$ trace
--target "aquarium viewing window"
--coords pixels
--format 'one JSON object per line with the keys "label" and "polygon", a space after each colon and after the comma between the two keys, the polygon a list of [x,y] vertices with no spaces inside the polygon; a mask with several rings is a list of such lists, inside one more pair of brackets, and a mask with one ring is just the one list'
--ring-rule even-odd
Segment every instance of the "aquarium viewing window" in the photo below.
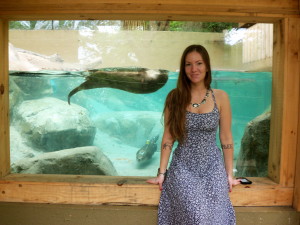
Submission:
{"label": "aquarium viewing window", "polygon": [[[30,149],[26,140],[12,143],[11,137],[21,140],[28,137],[21,134],[13,127],[18,114],[11,107],[29,100],[41,100],[41,94],[49,99],[49,106],[54,97],[68,106],[68,95],[59,100],[59,92],[69,92],[81,84],[82,74],[76,72],[90,70],[81,66],[91,65],[95,69],[100,63],[100,68],[123,68],[127,66],[160,69],[174,72],[167,81],[175,81],[179,56],[191,39],[185,39],[181,47],[180,42],[174,42],[168,52],[164,50],[170,41],[177,40],[176,31],[163,31],[156,29],[159,38],[172,32],[172,37],[158,44],[154,41],[156,36],[145,36],[151,32],[143,28],[149,26],[140,20],[161,20],[157,25],[163,29],[173,22],[172,27],[179,32],[185,31],[183,37],[189,33],[200,34],[191,29],[184,30],[182,21],[195,21],[244,22],[237,26],[247,28],[248,43],[243,44],[243,53],[239,49],[241,42],[236,42],[235,38],[228,38],[224,46],[224,37],[217,40],[209,37],[197,41],[207,47],[213,57],[212,62],[214,71],[239,72],[250,72],[249,74],[263,71],[272,72],[272,95],[269,151],[268,162],[268,177],[252,177],[253,183],[250,188],[238,185],[230,195],[234,206],[293,206],[299,210],[299,158],[296,153],[299,152],[299,95],[299,57],[299,33],[300,27],[298,2],[291,0],[270,3],[266,0],[258,1],[223,1],[209,2],[201,0],[197,1],[167,1],[163,3],[146,0],[142,2],[126,1],[110,2],[103,0],[81,2],[77,0],[71,2],[54,0],[50,2],[29,0],[25,2],[4,1],[0,6],[0,121],[0,201],[13,202],[80,204],[157,205],[160,192],[156,186],[145,183],[146,176],[130,176],[39,174],[22,173],[22,167],[12,167],[22,153],[27,160],[37,157]],[[101,99],[108,106],[116,106],[115,110],[120,109],[119,98],[106,98],[110,92],[98,93],[105,88],[97,88],[89,90],[81,90],[70,97],[70,105],[82,107],[71,112],[69,125],[73,124],[74,115],[87,115],[80,102],[93,105],[94,100],[99,104]],[[261,23],[273,28],[273,40],[263,38],[266,44],[251,42],[257,35],[269,32],[250,32]],[[82,32],[73,28],[83,26],[76,19],[92,21],[105,21],[110,27],[100,23],[100,28],[92,32]],[[127,32],[132,34],[130,50],[113,55],[116,50],[121,50],[124,44],[120,38],[116,39],[114,35]],[[27,53],[31,55],[21,69],[11,69],[9,57],[18,56],[14,61],[23,60]],[[34,73],[34,67],[37,57],[43,58],[45,74]],[[61,74],[61,69],[53,70],[47,66],[71,65],[69,74]],[[30,82],[18,89],[18,81],[22,83],[25,77],[35,82],[40,89],[32,88]],[[53,145],[49,145],[38,154],[51,157]],[[95,44],[89,35],[97,32],[105,37]],[[88,129],[80,130],[96,134],[93,141],[97,140],[98,128],[94,125]],[[255,160],[246,160],[251,172],[256,173],[254,166],[259,166]],[[44,40],[31,38],[31,32],[44,32]],[[78,165],[89,167],[91,160],[79,158]],[[53,113],[53,117],[46,122],[51,125],[57,124],[60,118]],[[220,32],[221,36],[232,36],[235,32],[241,34],[240,28],[229,32]],[[23,126],[26,135],[30,135],[38,139],[29,126]],[[118,134],[109,136],[115,138],[114,144],[124,145],[125,141],[121,142]],[[119,44],[98,50],[103,45],[117,40]],[[59,26],[70,24],[70,30],[61,30],[57,33]],[[230,80],[226,76],[215,79],[223,84]],[[141,45],[143,35],[153,42]],[[113,54],[112,60],[106,60],[106,56],[98,53]],[[68,76],[70,81],[65,84],[57,82]],[[40,144],[51,140],[50,136],[44,136]],[[151,60],[142,61],[142,56],[152,56]],[[32,75],[16,72],[28,69]],[[233,67],[230,63],[232,58],[238,59]],[[22,46],[25,42],[30,43],[31,49]],[[50,30],[33,30],[43,26]],[[64,34],[74,32],[73,39]],[[121,103],[129,93],[124,91]],[[90,151],[96,154],[100,152],[92,147]],[[153,155],[148,166],[155,163]],[[237,168],[240,164],[236,161],[236,171],[244,171]],[[272,54],[272,61],[268,61],[270,50]],[[208,45],[219,45],[217,50]],[[61,137],[61,132],[56,134],[51,137]],[[156,44],[161,48],[148,48]],[[143,146],[139,145],[135,150],[134,154]],[[69,139],[65,138],[61,142],[68,143]],[[12,149],[20,149],[17,155]],[[121,24],[126,29],[118,30]],[[15,31],[15,42],[11,41]],[[115,160],[109,160],[108,164],[113,164]],[[74,128],[67,131],[74,134]],[[130,109],[131,105],[130,101],[126,103]],[[118,123],[113,121],[118,131]],[[91,141],[86,134],[86,142]],[[150,68],[148,61],[154,63]],[[74,20],[67,23],[62,20]],[[127,21],[123,25],[118,21]],[[237,79],[234,85],[241,83]],[[244,113],[232,116],[244,116]],[[139,47],[133,48],[135,42]],[[231,30],[226,27],[220,30]],[[210,27],[215,23],[207,23]],[[230,28],[238,28],[235,24]],[[21,37],[17,32],[23,32]],[[247,81],[253,78],[245,77]],[[244,101],[244,107],[249,105]],[[95,114],[100,115],[95,108]],[[240,118],[242,122],[248,119]],[[135,164],[137,158],[132,158]],[[264,62],[260,66],[257,62]],[[108,158],[104,150],[102,153]],[[73,137],[71,134],[64,137]],[[34,92],[38,94],[33,98]],[[20,30],[15,30],[20,25]],[[250,97],[257,98],[247,93]],[[55,79],[59,75],[60,80]]]}
{"label": "aquarium viewing window", "polygon": [[[233,120],[232,127],[235,149],[235,176],[268,177],[268,158],[269,148],[272,86],[273,24],[254,24],[250,27],[242,28],[238,23],[228,23],[181,21],[81,20],[48,20],[46,21],[10,21],[9,26],[10,149],[11,172],[18,174],[63,174],[86,175],[127,176],[155,176],[159,164],[160,148],[163,129],[162,122],[162,112],[166,94],[176,86],[181,53],[189,44],[200,44],[206,47],[210,55],[213,72],[212,88],[223,89],[229,94],[232,107]],[[152,74],[155,78],[146,90],[133,85],[139,75],[144,74]]]}

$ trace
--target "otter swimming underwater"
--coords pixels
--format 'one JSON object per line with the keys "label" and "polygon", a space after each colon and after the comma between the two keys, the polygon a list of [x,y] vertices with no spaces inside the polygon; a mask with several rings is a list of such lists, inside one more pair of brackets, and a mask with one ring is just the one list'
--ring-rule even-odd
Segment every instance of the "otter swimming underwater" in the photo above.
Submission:
{"label": "otter swimming underwater", "polygon": [[160,70],[154,70],[145,68],[137,67],[118,67],[114,68],[107,68],[87,71],[86,81],[81,84],[70,92],[68,96],[68,102],[70,105],[70,99],[73,95],[82,90],[107,87],[118,89],[133,93],[140,94],[145,94],[154,92],[164,86],[168,79],[168,71],[159,69]]}

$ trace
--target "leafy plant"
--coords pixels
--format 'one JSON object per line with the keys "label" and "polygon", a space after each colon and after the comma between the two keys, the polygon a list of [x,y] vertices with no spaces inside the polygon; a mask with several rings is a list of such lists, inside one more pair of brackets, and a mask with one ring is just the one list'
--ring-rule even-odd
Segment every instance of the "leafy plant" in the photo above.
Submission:
{"label": "leafy plant", "polygon": [[34,30],[38,30],[42,29],[51,30],[66,30],[89,29],[93,30],[98,28],[96,26],[118,26],[122,29],[127,30],[146,30],[169,31],[198,32],[223,32],[224,29],[229,30],[235,27],[237,27],[238,23],[209,22],[183,21],[126,21],[94,20],[49,20],[47,21],[11,21],[9,25],[9,29]]}

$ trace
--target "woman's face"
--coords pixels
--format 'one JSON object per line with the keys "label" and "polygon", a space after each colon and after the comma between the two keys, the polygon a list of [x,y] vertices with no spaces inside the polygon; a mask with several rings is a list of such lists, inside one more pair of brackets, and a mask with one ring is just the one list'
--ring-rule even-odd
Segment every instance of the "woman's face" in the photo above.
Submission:
{"label": "woman's face", "polygon": [[194,51],[189,53],[188,53],[185,60],[185,71],[187,75],[187,76],[192,83],[197,84],[203,82],[204,84],[204,79],[206,75],[207,69],[202,57],[198,52]]}

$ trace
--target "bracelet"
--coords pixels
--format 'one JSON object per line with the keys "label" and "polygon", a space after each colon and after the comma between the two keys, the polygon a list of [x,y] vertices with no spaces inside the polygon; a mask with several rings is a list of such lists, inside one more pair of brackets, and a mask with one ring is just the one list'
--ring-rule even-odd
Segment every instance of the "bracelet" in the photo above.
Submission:
{"label": "bracelet", "polygon": [[160,172],[160,168],[158,168],[157,176],[161,175],[165,176],[167,174],[167,170],[163,173]]}

